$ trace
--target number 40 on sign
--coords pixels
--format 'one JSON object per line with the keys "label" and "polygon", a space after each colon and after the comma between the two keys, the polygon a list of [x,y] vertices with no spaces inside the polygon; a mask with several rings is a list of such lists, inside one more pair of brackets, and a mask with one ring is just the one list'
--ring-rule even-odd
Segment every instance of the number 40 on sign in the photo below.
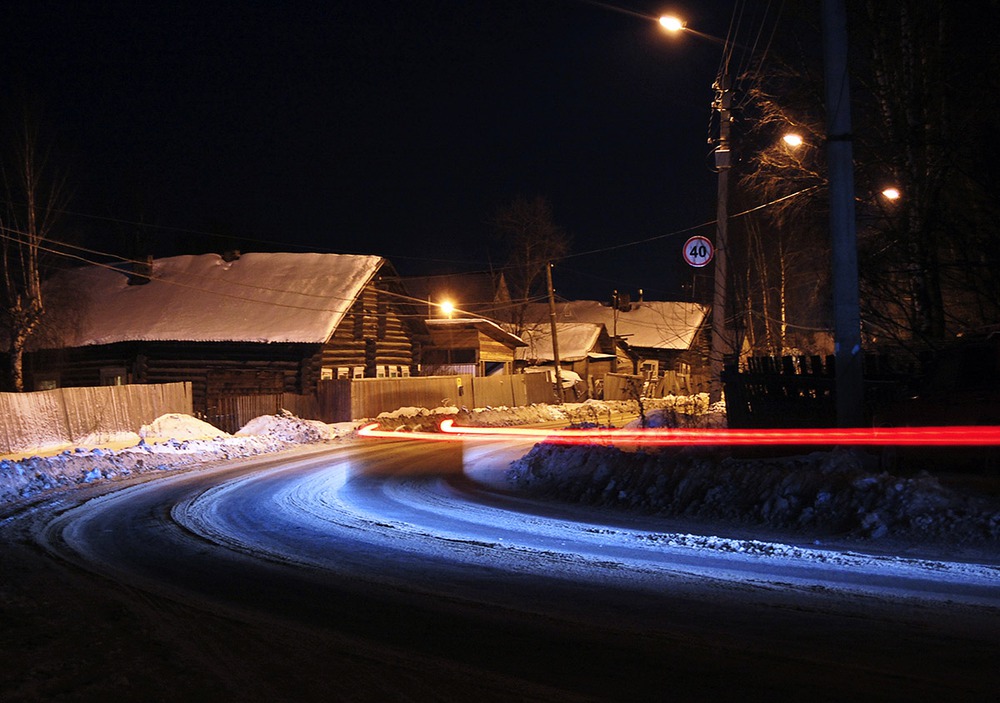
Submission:
{"label": "number 40 on sign", "polygon": [[712,261],[714,254],[714,248],[712,242],[704,236],[693,236],[685,242],[683,249],[683,256],[685,260],[690,266],[699,268],[705,266]]}

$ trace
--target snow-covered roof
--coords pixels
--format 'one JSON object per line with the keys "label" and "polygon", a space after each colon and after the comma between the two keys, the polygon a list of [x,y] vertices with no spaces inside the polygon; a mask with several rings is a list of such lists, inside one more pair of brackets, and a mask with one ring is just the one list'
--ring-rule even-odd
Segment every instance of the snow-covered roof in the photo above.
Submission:
{"label": "snow-covered roof", "polygon": [[[697,331],[704,321],[707,313],[707,306],[689,302],[669,301],[649,301],[632,303],[630,310],[617,312],[617,326],[615,322],[615,309],[596,301],[570,301],[557,304],[557,322],[562,323],[570,322],[603,324],[611,335],[617,327],[617,336],[625,341],[630,347],[685,350],[690,348]],[[548,307],[539,305],[537,310],[531,310],[532,319],[545,320],[548,315]],[[563,342],[560,337],[560,351]]]}
{"label": "snow-covered roof", "polygon": [[129,341],[258,342],[324,343],[329,339],[360,292],[386,260],[377,256],[310,253],[247,253],[230,262],[215,254],[179,256],[154,260],[149,283],[129,286],[125,273],[101,265],[61,271],[46,285],[53,294],[47,298],[55,325],[36,343],[40,348],[57,346],[76,347]]}
{"label": "snow-covered roof", "polygon": [[[570,362],[585,359],[593,351],[601,352],[597,346],[603,328],[603,324],[585,323],[557,323],[557,336],[561,362]],[[528,347],[516,349],[516,359],[524,360],[554,361],[552,339],[550,324],[540,324],[526,329],[522,336]]]}
{"label": "snow-covered roof", "polygon": [[440,319],[429,319],[425,321],[433,336],[435,329],[460,328],[460,327],[473,328],[497,341],[512,347],[522,347],[526,344],[521,338],[503,329],[493,321],[481,318],[444,318]]}

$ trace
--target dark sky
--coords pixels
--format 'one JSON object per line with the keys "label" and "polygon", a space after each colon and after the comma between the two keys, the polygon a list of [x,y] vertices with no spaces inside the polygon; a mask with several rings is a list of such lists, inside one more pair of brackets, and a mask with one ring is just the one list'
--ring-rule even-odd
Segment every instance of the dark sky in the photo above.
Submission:
{"label": "dark sky", "polygon": [[[7,0],[0,10],[0,86],[5,110],[17,112],[27,95],[55,136],[58,160],[74,191],[71,210],[63,224],[80,232],[88,246],[121,254],[137,220],[150,224],[142,234],[156,255],[187,253],[207,241],[198,231],[242,236],[238,249],[375,253],[389,258],[403,274],[485,269],[500,256],[486,224],[495,210],[518,195],[546,197],[577,253],[672,232],[714,220],[716,181],[707,157],[711,91],[721,47],[693,36],[669,37],[651,20],[582,0],[353,0],[318,2],[129,1],[75,2]],[[557,287],[567,297],[607,298],[611,290],[644,288],[648,297],[677,297],[691,273],[679,260],[685,234],[644,245],[570,259],[556,269]],[[621,0],[612,4],[652,18],[672,8],[710,35],[725,36],[734,2],[663,3]]]}

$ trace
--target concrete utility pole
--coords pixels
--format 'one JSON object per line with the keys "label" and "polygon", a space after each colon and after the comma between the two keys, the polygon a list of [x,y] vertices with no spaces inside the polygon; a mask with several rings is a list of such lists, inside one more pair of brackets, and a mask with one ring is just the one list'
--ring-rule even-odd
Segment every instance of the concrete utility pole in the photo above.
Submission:
{"label": "concrete utility pole", "polygon": [[715,152],[715,164],[718,176],[717,229],[714,260],[714,290],[712,310],[712,336],[710,354],[710,402],[719,402],[723,393],[722,374],[725,358],[733,352],[726,324],[727,292],[728,283],[727,254],[728,220],[728,181],[731,164],[730,139],[732,96],[727,72],[723,72],[715,84],[716,96],[712,107],[719,112],[719,138]]}
{"label": "concrete utility pole", "polygon": [[829,176],[835,358],[835,399],[838,427],[860,427],[864,422],[863,403],[864,387],[860,324],[852,134],[848,75],[846,14],[843,0],[822,0],[822,14],[824,39],[825,81],[827,116],[827,152]]}
{"label": "concrete utility pole", "polygon": [[562,379],[560,365],[560,359],[557,334],[557,317],[554,296],[554,290],[552,278],[552,265],[550,261],[546,266],[548,292],[550,315],[550,325],[552,341],[552,346],[555,366],[556,400],[558,404],[562,404],[563,396]]}

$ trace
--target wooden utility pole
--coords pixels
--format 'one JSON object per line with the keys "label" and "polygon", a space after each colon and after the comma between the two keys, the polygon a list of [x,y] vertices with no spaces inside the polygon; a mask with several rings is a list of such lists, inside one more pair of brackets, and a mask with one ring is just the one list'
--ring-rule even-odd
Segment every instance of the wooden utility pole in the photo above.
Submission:
{"label": "wooden utility pole", "polygon": [[728,222],[728,182],[731,163],[730,142],[732,93],[730,88],[728,74],[724,71],[715,83],[716,97],[712,107],[719,112],[719,137],[715,152],[715,164],[718,175],[717,226],[714,261],[714,288],[711,325],[712,333],[710,353],[710,402],[718,402],[723,394],[722,373],[726,357],[733,354],[726,318],[728,278],[727,256]]}
{"label": "wooden utility pole", "polygon": [[555,368],[555,379],[556,387],[555,392],[557,404],[562,404],[563,398],[562,383],[556,321],[557,317],[554,296],[554,290],[552,278],[552,265],[549,261],[546,266],[548,293],[550,316],[550,323],[553,353]]}

